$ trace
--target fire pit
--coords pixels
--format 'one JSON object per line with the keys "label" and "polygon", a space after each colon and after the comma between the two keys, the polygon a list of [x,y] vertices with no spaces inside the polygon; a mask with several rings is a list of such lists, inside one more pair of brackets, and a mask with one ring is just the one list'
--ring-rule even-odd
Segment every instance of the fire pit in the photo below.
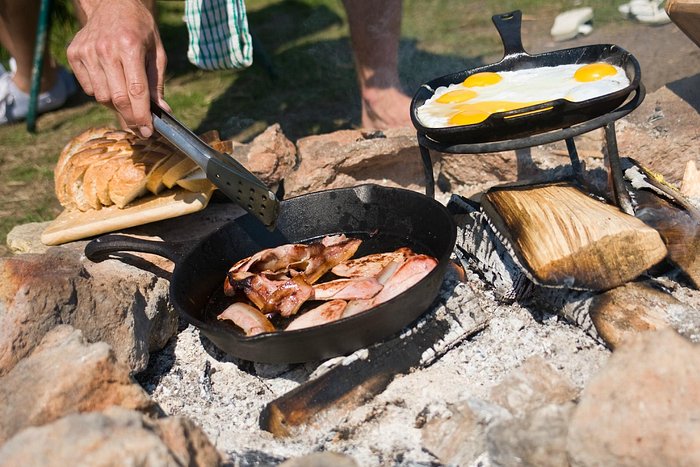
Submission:
{"label": "fire pit", "polygon": [[[84,260],[82,242],[2,260],[6,280],[2,298],[4,376],[0,381],[4,444],[0,445],[0,457],[22,465],[83,459],[98,446],[104,454],[131,460],[156,452],[182,463],[247,465],[324,462],[328,465],[470,465],[478,463],[548,465],[613,465],[626,461],[659,465],[696,464],[700,373],[697,342],[700,338],[700,295],[697,290],[698,213],[694,204],[675,197],[674,189],[635,161],[618,156],[617,145],[641,132],[665,152],[668,138],[662,130],[697,117],[663,103],[673,93],[657,94],[642,116],[645,121],[662,122],[656,127],[615,122],[641,104],[645,92],[640,83],[621,106],[569,126],[500,141],[442,143],[419,131],[417,146],[411,132],[401,138],[410,141],[416,163],[413,178],[420,180],[419,153],[424,163],[427,194],[435,195],[431,150],[467,159],[471,155],[565,140],[574,181],[583,185],[591,174],[579,159],[573,138],[603,127],[615,209],[637,208],[636,217],[663,234],[670,256],[637,279],[612,288],[596,287],[581,290],[536,283],[508,243],[481,209],[484,204],[454,195],[447,208],[458,226],[457,245],[433,300],[418,320],[376,343],[327,360],[301,363],[252,363],[224,351],[198,327],[174,319],[168,288],[173,264],[145,255],[124,255],[98,264]],[[204,212],[148,226],[130,232],[164,239],[188,247],[232,220],[231,205],[214,200]],[[339,146],[355,154],[378,142],[379,136],[360,142],[359,131]],[[517,187],[498,185],[485,194],[493,206]],[[557,177],[543,184],[569,196],[574,191]],[[690,147],[698,135],[677,130],[672,136]],[[148,440],[123,447],[121,439]],[[391,156],[404,156],[406,145]],[[585,199],[602,205],[601,198]]]}

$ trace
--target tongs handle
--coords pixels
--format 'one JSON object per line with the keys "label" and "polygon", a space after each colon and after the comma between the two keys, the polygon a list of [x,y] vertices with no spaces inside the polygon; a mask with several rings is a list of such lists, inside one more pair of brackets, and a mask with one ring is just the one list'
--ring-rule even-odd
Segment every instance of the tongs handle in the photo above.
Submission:
{"label": "tongs handle", "polygon": [[171,114],[152,101],[151,110],[155,130],[196,163],[204,172],[209,180],[221,190],[226,196],[246,210],[270,229],[274,228],[279,212],[279,202],[273,192],[259,179],[231,156],[219,152],[211,147],[194,134],[191,130],[181,123]]}

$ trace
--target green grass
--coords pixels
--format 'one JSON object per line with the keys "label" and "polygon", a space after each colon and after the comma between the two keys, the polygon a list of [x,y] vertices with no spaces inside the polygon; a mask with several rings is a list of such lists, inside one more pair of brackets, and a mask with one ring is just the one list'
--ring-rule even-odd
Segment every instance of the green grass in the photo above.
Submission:
{"label": "green grass", "polygon": [[[187,32],[182,20],[183,2],[159,2],[159,26],[169,59],[165,96],[181,120],[200,131],[217,129],[225,136],[247,141],[272,123],[279,123],[290,140],[359,125],[359,98],[342,2],[335,0],[248,0],[247,5],[251,30],[263,48],[257,50],[254,65],[246,70],[209,72],[199,71],[186,60]],[[528,51],[538,52],[537,38],[547,37],[555,14],[580,5],[575,1],[506,0],[480,1],[448,0],[405,0],[403,9],[400,72],[407,92],[412,93],[422,83],[435,77],[481,63],[498,60],[502,54],[501,42],[490,18],[494,14],[521,9],[525,17],[523,43]],[[68,140],[89,127],[115,123],[110,111],[84,98],[75,100],[68,109],[42,116],[38,122],[38,134],[27,134],[23,124],[0,127],[0,185],[5,202],[0,211],[0,243],[4,244],[6,235],[13,226],[26,222],[50,220],[61,211],[53,193],[52,171],[59,153]],[[50,50],[60,63],[66,64],[65,49],[79,27],[72,15],[71,1],[56,1],[50,37]],[[596,0],[582,3],[595,9],[595,22],[602,24],[618,18],[615,2]],[[273,78],[265,67],[265,59],[273,66],[278,77]],[[0,60],[6,63],[8,54],[0,48]]]}

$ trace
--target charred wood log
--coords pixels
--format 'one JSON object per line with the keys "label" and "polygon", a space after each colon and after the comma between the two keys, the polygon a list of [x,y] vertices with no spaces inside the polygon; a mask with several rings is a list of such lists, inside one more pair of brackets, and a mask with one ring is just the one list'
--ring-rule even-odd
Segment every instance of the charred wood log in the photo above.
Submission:
{"label": "charred wood log", "polygon": [[[633,159],[625,157],[622,161],[628,191],[631,193],[636,217],[659,232],[668,249],[668,259],[683,272],[694,288],[700,288],[700,212],[681,192],[665,182],[661,176],[650,172]],[[683,180],[687,191],[691,191],[690,175]]]}

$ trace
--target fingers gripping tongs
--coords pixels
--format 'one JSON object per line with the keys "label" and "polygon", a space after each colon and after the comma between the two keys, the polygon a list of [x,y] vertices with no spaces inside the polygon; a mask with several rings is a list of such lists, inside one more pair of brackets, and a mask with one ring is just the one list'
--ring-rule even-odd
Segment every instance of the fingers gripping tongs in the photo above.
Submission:
{"label": "fingers gripping tongs", "polygon": [[151,101],[151,110],[155,130],[196,163],[204,172],[207,178],[229,198],[242,207],[259,220],[270,229],[274,228],[279,211],[279,202],[274,194],[267,186],[235,159],[214,149],[197,137],[194,133],[155,103]]}

